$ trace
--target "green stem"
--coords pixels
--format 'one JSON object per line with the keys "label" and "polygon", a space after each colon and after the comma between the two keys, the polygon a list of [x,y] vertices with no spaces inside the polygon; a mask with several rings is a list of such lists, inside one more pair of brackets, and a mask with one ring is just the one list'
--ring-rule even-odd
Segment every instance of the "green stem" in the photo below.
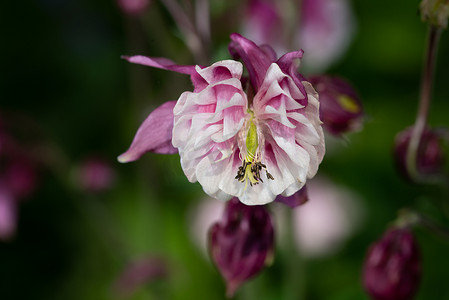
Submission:
{"label": "green stem", "polygon": [[287,233],[286,238],[286,255],[287,267],[285,284],[284,289],[284,295],[283,299],[288,300],[298,300],[305,299],[305,285],[306,287],[305,278],[306,274],[304,260],[300,252],[295,245],[294,233],[294,221],[293,219],[294,209],[288,209],[287,214],[286,221],[286,225],[285,223]]}

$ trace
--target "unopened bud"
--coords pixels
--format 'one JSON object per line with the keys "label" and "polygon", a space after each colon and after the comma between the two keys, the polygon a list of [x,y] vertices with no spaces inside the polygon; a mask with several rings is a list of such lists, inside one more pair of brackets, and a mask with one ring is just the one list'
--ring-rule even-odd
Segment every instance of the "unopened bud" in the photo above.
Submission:
{"label": "unopened bud", "polygon": [[[424,176],[429,175],[435,175],[442,172],[444,160],[444,154],[441,143],[441,139],[439,135],[435,130],[425,129],[421,137],[417,152],[416,161],[416,168],[420,175]],[[411,178],[407,166],[407,154],[413,130],[413,127],[410,127],[397,134],[395,141],[395,148],[394,153],[397,167],[400,173],[405,177],[409,179]]]}
{"label": "unopened bud", "polygon": [[332,134],[339,135],[359,129],[362,124],[363,110],[361,102],[354,89],[350,84],[338,77],[322,76],[315,76],[310,78],[310,82],[312,83],[319,95],[320,109],[320,117],[325,129]]}
{"label": "unopened bud", "polygon": [[264,268],[267,262],[271,261],[274,242],[274,232],[270,215],[264,206],[247,206],[241,203],[237,198],[233,198],[227,204],[222,220],[212,226],[209,234],[210,240],[210,254],[219,271],[227,284],[227,296],[232,297],[241,284],[257,274]]}
{"label": "unopened bud", "polygon": [[417,290],[421,275],[421,270],[420,257],[417,245],[410,230],[405,228],[389,229],[381,239],[373,244],[368,251],[364,265],[363,274],[363,283],[366,290],[374,300],[408,300],[412,299]]}

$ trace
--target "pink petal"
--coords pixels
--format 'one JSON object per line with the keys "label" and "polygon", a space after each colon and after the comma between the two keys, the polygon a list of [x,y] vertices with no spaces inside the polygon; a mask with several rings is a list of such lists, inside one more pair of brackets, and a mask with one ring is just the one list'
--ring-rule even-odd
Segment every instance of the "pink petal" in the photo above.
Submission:
{"label": "pink petal", "polygon": [[241,58],[244,64],[248,71],[251,83],[256,93],[263,81],[266,72],[272,62],[270,56],[253,42],[236,33],[230,35],[232,41],[229,46],[229,51],[236,59]]}
{"label": "pink petal", "polygon": [[[307,94],[304,87],[302,83],[305,79],[297,70],[299,66],[298,62],[302,58],[303,54],[303,49],[298,51],[290,52],[285,54],[276,62],[284,73],[292,77],[293,80],[303,95],[306,95],[306,98],[298,102],[303,105],[307,105]],[[300,99],[294,99],[298,101]]]}
{"label": "pink petal", "polygon": [[207,83],[197,72],[194,65],[178,65],[172,61],[168,59],[164,58],[160,58],[148,57],[140,55],[134,56],[122,56],[122,58],[132,63],[139,64],[156,68],[177,72],[178,73],[190,75],[193,84],[195,88],[195,91],[199,91],[203,89],[207,86]]}
{"label": "pink petal", "polygon": [[172,140],[173,121],[174,121],[173,111],[176,101],[168,101],[157,108],[149,115],[139,128],[129,149],[124,153],[118,157],[119,162],[125,163],[137,160],[145,153],[150,151],[155,153],[166,154],[172,154],[177,153],[177,149],[173,147],[171,140]]}

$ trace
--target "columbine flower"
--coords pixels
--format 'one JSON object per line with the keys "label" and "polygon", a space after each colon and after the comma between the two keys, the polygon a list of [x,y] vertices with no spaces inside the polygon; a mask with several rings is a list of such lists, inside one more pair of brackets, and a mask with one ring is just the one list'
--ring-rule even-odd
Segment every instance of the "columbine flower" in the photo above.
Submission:
{"label": "columbine flower", "polygon": [[363,280],[364,286],[368,293],[376,300],[408,300],[412,299],[417,290],[421,275],[420,257],[417,245],[410,230],[406,228],[389,229],[381,239],[372,245],[367,254],[364,266],[363,275]]}
{"label": "columbine flower", "polygon": [[127,57],[130,62],[137,63],[191,75],[194,86],[194,92],[184,92],[177,101],[167,102],[153,111],[140,127],[128,151],[119,157],[119,161],[126,162],[138,159],[144,152],[171,153],[179,152],[184,173],[191,182],[199,181],[206,193],[218,199],[227,200],[235,196],[248,205],[264,204],[273,201],[277,195],[290,196],[303,187],[307,179],[315,175],[324,154],[324,141],[319,114],[318,95],[313,88],[297,71],[297,66],[294,62],[302,57],[303,51],[289,52],[277,60],[271,47],[259,47],[249,40],[237,34],[232,34],[229,49],[234,58],[242,60],[249,74],[249,81],[242,76],[243,66],[240,62],[232,60],[220,61],[208,67],[194,66],[179,66],[166,59],[139,56]]}

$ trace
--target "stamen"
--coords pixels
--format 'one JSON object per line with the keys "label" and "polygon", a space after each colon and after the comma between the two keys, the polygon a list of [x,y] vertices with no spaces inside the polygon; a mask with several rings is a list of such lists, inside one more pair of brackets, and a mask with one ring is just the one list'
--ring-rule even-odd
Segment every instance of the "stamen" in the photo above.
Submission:
{"label": "stamen", "polygon": [[[244,131],[240,133],[242,144],[239,141],[240,149],[245,149],[239,153],[242,164],[238,169],[235,178],[240,182],[245,182],[245,190],[249,181],[250,186],[256,185],[263,181],[260,174],[263,168],[266,170],[266,165],[260,162],[261,155],[259,147],[259,143],[263,144],[263,136],[259,137],[258,128],[256,125],[257,121],[255,119],[254,114],[249,108],[248,111],[250,117],[247,121]],[[267,179],[274,180],[274,178],[267,170],[266,173]]]}

